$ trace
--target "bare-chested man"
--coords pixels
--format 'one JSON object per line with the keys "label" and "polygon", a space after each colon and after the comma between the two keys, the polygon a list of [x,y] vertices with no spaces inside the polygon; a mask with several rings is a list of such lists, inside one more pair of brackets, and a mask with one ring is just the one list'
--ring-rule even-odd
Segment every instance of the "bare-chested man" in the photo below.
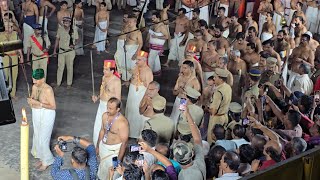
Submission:
{"label": "bare-chested man", "polygon": [[130,135],[128,135],[132,138],[139,138],[144,125],[143,117],[140,115],[139,110],[139,105],[138,105],[141,101],[145,93],[148,86],[153,80],[153,75],[152,70],[148,67],[147,63],[148,57],[148,53],[147,53],[143,51],[139,51],[137,54],[136,65],[133,69],[132,72],[132,77],[128,93],[125,114],[129,122],[130,126]]}
{"label": "bare-chested man", "polygon": [[192,34],[196,34],[194,33],[198,30],[200,30],[200,28],[199,23],[198,23],[200,19],[199,17],[200,13],[200,9],[199,8],[195,8],[192,13],[192,18],[189,22],[190,33],[191,32]]}
{"label": "bare-chested man", "polygon": [[154,81],[152,81],[148,86],[146,91],[139,105],[139,113],[144,116],[142,117],[146,120],[153,116],[153,110],[152,99],[156,97],[156,96],[160,96],[159,93],[160,88],[160,84],[158,82]]}
{"label": "bare-chested man", "polygon": [[193,38],[193,35],[188,31],[189,27],[189,19],[185,15],[186,11],[184,8],[180,8],[179,11],[179,16],[176,18],[175,22],[175,26],[174,39],[171,40],[170,51],[168,57],[168,61],[163,65],[167,67],[168,67],[171,60],[178,60],[178,62],[182,61],[184,58],[185,47],[186,43],[188,40]]}
{"label": "bare-chested man", "polygon": [[314,39],[313,40],[313,36],[311,32],[309,31],[308,31],[304,34],[308,34],[310,37],[309,47],[310,47],[313,52],[315,52],[318,46],[319,46],[319,42]]}
{"label": "bare-chested man", "polygon": [[159,54],[163,51],[164,51],[164,46],[165,42],[169,39],[170,34],[169,34],[167,26],[162,22],[160,22],[161,18],[159,12],[155,12],[153,13],[152,14],[152,21],[154,24],[154,26],[152,26],[152,29],[149,29],[149,35],[147,39],[149,40],[149,48],[150,48],[148,60],[148,64],[154,74],[154,76],[160,76],[161,74],[161,66]]}
{"label": "bare-chested man", "polygon": [[285,57],[289,56],[290,50],[291,49],[290,45],[285,39],[285,32],[284,30],[280,30],[277,35],[277,38],[275,42],[274,40],[274,50],[280,55],[281,59],[285,58]]}
{"label": "bare-chested man", "polygon": [[203,35],[201,30],[196,30],[194,33],[194,38],[189,40],[187,43],[187,47],[194,46],[196,47],[195,51],[195,55],[199,61],[200,59],[201,53],[207,51],[207,44],[203,39]]}
{"label": "bare-chested man", "polygon": [[120,100],[121,100],[121,81],[117,75],[116,72],[116,65],[114,60],[106,60],[104,61],[102,82],[100,88],[100,94],[99,96],[95,95],[92,96],[92,100],[95,104],[100,98],[100,101],[98,109],[96,116],[94,127],[93,138],[93,142],[97,147],[97,142],[99,137],[99,133],[101,128],[101,120],[103,115],[107,110],[107,103],[110,98],[114,97]]}
{"label": "bare-chested man", "polygon": [[246,41],[249,42],[254,43],[256,47],[256,52],[258,52],[258,53],[262,51],[262,44],[260,40],[257,36],[257,32],[255,28],[252,26],[253,27],[249,27],[248,31],[248,35]]}
{"label": "bare-chested man", "polygon": [[[9,9],[8,1],[7,0],[4,0],[0,1],[1,4],[0,5],[2,16],[1,16],[3,19],[3,21],[6,21],[5,16],[4,18],[5,14],[9,14],[7,15],[9,19],[10,17],[12,24],[13,22],[15,26],[19,27],[19,25],[14,13],[14,12]],[[22,17],[17,17],[20,18]]]}
{"label": "bare-chested man", "polygon": [[287,52],[287,56],[291,55],[293,48],[295,48],[296,47],[294,38],[290,36],[290,31],[289,26],[283,26],[282,29],[284,33],[284,39],[290,46],[290,50],[291,51]]}
{"label": "bare-chested man", "polygon": [[289,59],[289,62],[291,62],[291,70],[295,72],[299,72],[298,71],[300,64],[304,63],[305,64],[311,68],[314,68],[314,65],[315,53],[311,48],[309,45],[311,37],[307,34],[302,34],[301,41],[301,42],[298,47],[294,48],[294,49]]}
{"label": "bare-chested man", "polygon": [[253,27],[257,30],[259,30],[259,28],[257,23],[254,19],[253,21],[252,12],[248,12],[246,16],[246,21],[244,23],[244,27],[243,32],[244,30],[246,37],[248,34],[248,29],[251,27]]}
{"label": "bare-chested man", "polygon": [[306,28],[304,24],[303,26],[303,18],[301,16],[297,16],[297,18],[296,16],[294,20],[295,24],[294,32],[295,38],[295,44],[297,47],[300,43],[300,41],[302,34],[303,34],[307,32],[307,28]]}
{"label": "bare-chested man", "polygon": [[229,27],[229,33],[230,31],[228,38],[230,43],[234,41],[233,40],[237,37],[236,36],[238,33],[244,31],[242,30],[242,26],[238,21],[238,16],[236,15],[232,15],[234,16],[231,16]]}
{"label": "bare-chested man", "polygon": [[209,29],[207,24],[205,20],[201,20],[199,21],[200,29],[202,32],[203,36],[203,40],[207,43],[213,39],[213,36],[209,33]]}
{"label": "bare-chested man", "polygon": [[272,20],[273,18],[273,23],[274,23],[276,27],[276,31],[277,33],[280,29],[281,30],[282,25],[281,24],[282,18],[284,18],[284,2],[283,2],[280,0],[274,0],[273,2],[274,12],[273,16]]}
{"label": "bare-chested man", "polygon": [[121,113],[121,101],[114,97],[113,97],[108,100],[107,107],[107,112],[104,113],[102,117],[101,129],[99,133],[99,137],[98,141],[96,145],[96,151],[100,158],[100,162],[98,172],[97,174],[100,179],[105,179],[109,178],[109,169],[112,165],[113,161],[112,160],[113,157],[118,157],[118,161],[122,161],[125,153],[128,141],[129,129],[129,125],[128,121]]}
{"label": "bare-chested man", "polygon": [[[259,32],[258,37],[260,37],[262,33],[262,28],[264,24],[266,21],[266,17],[268,12],[273,12],[273,5],[271,4],[271,0],[265,0],[261,2],[260,3],[257,13],[259,13]],[[256,30],[258,30],[257,28]]]}
{"label": "bare-chested man", "polygon": [[76,55],[84,55],[83,44],[83,28],[84,14],[84,10],[82,8],[82,2],[78,0],[75,3],[74,23],[77,31],[78,31],[79,37],[78,42],[75,47]]}
{"label": "bare-chested man", "polygon": [[125,59],[124,57],[125,62],[120,63],[124,65],[125,63],[127,64],[127,68],[122,72],[122,80],[126,81],[125,85],[129,85],[128,81],[131,79],[132,74],[132,70],[135,66],[136,65],[135,60],[136,62],[138,52],[140,51],[143,45],[143,41],[141,31],[137,29],[136,25],[137,21],[136,17],[132,16],[128,16],[127,25],[127,31],[131,33],[126,34],[125,45]]}
{"label": "bare-chested man", "polygon": [[263,47],[263,50],[269,53],[271,57],[273,57],[277,59],[277,67],[279,68],[276,68],[278,73],[279,72],[281,71],[281,56],[275,51],[274,46],[274,41],[270,39],[268,40],[267,40],[262,43]]}
{"label": "bare-chested man", "polygon": [[215,27],[221,27],[219,26],[223,27],[223,31],[222,32],[224,33],[221,35],[227,38],[229,34],[230,31],[229,30],[230,19],[226,16],[224,15],[225,9],[224,7],[219,7],[218,10],[218,18],[217,18],[215,23]]}
{"label": "bare-chested man", "polygon": [[244,32],[240,32],[236,35],[236,39],[231,45],[231,49],[234,50],[239,50],[242,56],[243,55],[244,55],[247,48],[247,43],[248,43],[245,39],[245,34]]}
{"label": "bare-chested man", "polygon": [[225,9],[224,14],[224,16],[228,17],[229,11],[229,0],[220,0],[219,6],[217,6],[219,10],[220,7],[223,7]]}
{"label": "bare-chested man", "polygon": [[219,57],[219,59],[218,59],[216,64],[217,68],[218,69],[222,69],[226,71],[228,75],[227,74],[226,83],[229,84],[232,88],[233,84],[233,77],[231,72],[227,69],[228,63],[228,57],[224,56],[223,57]]}
{"label": "bare-chested man", "polygon": [[60,9],[57,13],[58,27],[59,29],[59,27],[63,27],[63,18],[66,17],[71,17],[71,13],[68,9],[68,3],[65,1],[61,1],[60,4]]}
{"label": "bare-chested man", "polygon": [[256,47],[254,43],[250,42],[247,44],[247,48],[245,53],[242,57],[242,58],[247,64],[250,70],[253,67],[258,66],[259,58],[259,54],[255,51]]}
{"label": "bare-chested man", "polygon": [[297,16],[303,17],[302,18],[303,25],[306,25],[307,21],[306,15],[305,14],[302,8],[304,7],[302,6],[304,6],[302,2],[297,2],[295,5],[295,9],[296,9],[291,20],[289,25],[292,25],[290,24],[295,23],[294,20]]}
{"label": "bare-chested man", "polygon": [[[44,29],[46,33],[47,31],[48,18],[50,18],[53,14],[55,12],[56,8],[49,0],[40,0],[39,19],[39,24],[40,24],[44,25]],[[52,9],[51,10],[50,13],[48,13],[48,8]],[[45,17],[45,21],[43,24],[43,20]],[[43,13],[47,12],[46,13],[46,14]]]}
{"label": "bare-chested man", "polygon": [[110,20],[110,15],[109,11],[107,11],[106,3],[105,2],[101,2],[100,5],[100,11],[94,16],[96,16],[95,21],[96,19],[96,27],[94,41],[92,42],[97,42],[99,43],[95,43],[97,54],[101,54],[99,53],[102,52],[106,50],[106,42],[104,41],[107,37],[107,34],[110,23],[109,18]]}
{"label": "bare-chested man", "polygon": [[189,86],[196,90],[200,92],[201,87],[199,82],[195,75],[194,71],[195,71],[194,67],[194,63],[191,61],[187,60],[185,61],[184,61],[180,69],[180,73],[173,90],[173,95],[177,96],[176,97],[173,107],[172,112],[170,116],[170,119],[174,121],[175,125],[177,125],[178,120],[180,113],[179,107],[181,98],[185,98],[185,90],[187,86]]}
{"label": "bare-chested man", "polygon": [[214,28],[215,32],[216,43],[217,51],[220,56],[224,56],[230,54],[230,46],[228,40],[224,37],[222,36],[223,28],[224,27],[219,26]]}
{"label": "bare-chested man", "polygon": [[56,114],[55,110],[56,106],[54,94],[52,87],[45,83],[45,77],[43,69],[37,69],[33,71],[32,76],[33,82],[34,84],[32,88],[32,93],[30,98],[27,98],[27,101],[30,106],[32,110],[32,121],[33,125],[34,135],[33,143],[31,153],[35,158],[39,158],[39,160],[36,164],[38,170],[43,171],[54,162],[54,158],[50,150],[50,142],[51,136]]}
{"label": "bare-chested man", "polygon": [[276,30],[276,26],[274,24],[272,20],[272,13],[269,13],[269,11],[266,15],[266,21],[263,25],[262,29],[261,40],[263,42],[269,39],[272,39],[276,38],[276,34],[277,34]]}
{"label": "bare-chested man", "polygon": [[26,1],[22,3],[22,7],[21,22],[23,19],[24,24],[23,25],[23,50],[24,54],[27,54],[27,52],[28,46],[27,48],[28,41],[30,37],[33,33],[34,31],[32,27],[33,25],[38,23],[39,17],[39,13],[37,5],[32,1],[30,0],[26,0]]}
{"label": "bare-chested man", "polygon": [[290,3],[290,7],[288,17],[287,25],[290,26],[294,17],[293,18],[295,11],[296,13],[297,7],[297,5],[299,4],[297,4],[299,0],[291,0]]}
{"label": "bare-chested man", "polygon": [[207,83],[207,79],[211,76],[212,76],[214,71],[216,67],[216,63],[220,56],[219,55],[216,51],[216,41],[214,40],[210,40],[207,45],[208,47],[207,51],[203,52],[203,54],[201,58],[201,64],[203,72],[203,80],[205,84]]}
{"label": "bare-chested man", "polygon": [[309,0],[311,1],[307,1],[307,7],[308,5],[306,12],[306,16],[307,22],[306,26],[308,30],[312,33],[316,33],[318,28],[318,10],[318,2],[314,0]]}

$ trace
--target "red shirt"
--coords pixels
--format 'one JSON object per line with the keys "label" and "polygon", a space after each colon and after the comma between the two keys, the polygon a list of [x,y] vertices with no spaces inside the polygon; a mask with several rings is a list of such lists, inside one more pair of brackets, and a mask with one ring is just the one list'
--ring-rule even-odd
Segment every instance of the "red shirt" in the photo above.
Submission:
{"label": "red shirt", "polygon": [[262,163],[262,164],[260,168],[259,169],[259,170],[263,170],[277,163],[273,160],[267,160],[263,162]]}

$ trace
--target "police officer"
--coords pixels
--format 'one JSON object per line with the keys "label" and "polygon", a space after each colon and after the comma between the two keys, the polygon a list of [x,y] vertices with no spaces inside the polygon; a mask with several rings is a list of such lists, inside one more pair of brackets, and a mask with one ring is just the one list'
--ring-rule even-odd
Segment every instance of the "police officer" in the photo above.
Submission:
{"label": "police officer", "polygon": [[216,124],[220,124],[224,126],[226,126],[228,122],[228,111],[232,96],[232,90],[230,85],[226,83],[228,75],[228,71],[224,69],[216,68],[214,76],[214,79],[216,87],[212,100],[212,102],[210,106],[210,111],[211,115],[208,126],[207,140],[210,145],[213,141],[211,134],[212,130],[215,125]]}
{"label": "police officer", "polygon": [[[38,69],[43,69],[44,71],[45,77],[46,79],[47,71],[47,65],[49,60],[48,51],[50,49],[51,43],[50,41],[47,33],[44,33],[44,37],[42,37],[42,28],[41,24],[33,24],[34,34],[30,36],[27,47],[28,47],[27,54],[27,61],[29,61],[30,53],[32,53],[32,68],[33,70]],[[45,44],[44,42],[45,40]]]}
{"label": "police officer", "polygon": [[[1,33],[0,34],[0,42],[7,42],[19,39],[18,34],[16,31],[13,31],[13,23],[8,21],[5,21],[4,23],[5,31]],[[18,59],[20,56],[20,63],[24,63],[22,51],[20,50],[13,50],[15,51],[6,52],[6,54],[2,59],[4,68],[10,65],[10,61],[11,61],[11,65],[15,65],[18,64]],[[13,99],[16,99],[16,85],[18,74],[18,66],[14,66],[13,68],[12,66],[12,82],[13,82],[11,94],[10,94]],[[5,68],[4,70],[7,80],[8,78],[9,72],[9,68]],[[10,56],[11,58],[8,57]]]}
{"label": "police officer", "polygon": [[72,42],[70,42],[70,37],[69,33],[70,29],[74,27],[70,27],[71,23],[71,18],[69,17],[64,17],[63,20],[63,27],[60,27],[57,32],[56,40],[54,50],[54,54],[56,54],[58,46],[59,46],[58,64],[57,77],[57,86],[58,88],[61,84],[62,79],[65,66],[67,67],[67,89],[70,89],[72,85],[73,79],[73,67],[75,55],[75,52],[74,47],[77,41],[79,36],[77,31],[73,30],[72,36]]}
{"label": "police officer", "polygon": [[248,88],[244,95],[243,103],[244,102],[246,101],[246,98],[250,98],[255,96],[257,99],[259,95],[259,85],[261,74],[260,70],[256,69],[251,69],[248,74],[249,78],[248,84]]}

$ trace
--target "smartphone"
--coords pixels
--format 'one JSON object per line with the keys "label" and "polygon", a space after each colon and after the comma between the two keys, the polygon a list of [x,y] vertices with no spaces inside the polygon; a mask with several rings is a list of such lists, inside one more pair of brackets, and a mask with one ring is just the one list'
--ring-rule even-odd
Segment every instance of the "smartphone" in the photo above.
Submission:
{"label": "smartphone", "polygon": [[142,149],[141,148],[139,144],[133,144],[135,145],[131,145],[130,148],[130,152],[138,152]]}
{"label": "smartphone", "polygon": [[113,157],[112,160],[113,168],[116,169],[118,167],[119,163],[117,156]]}
{"label": "smartphone", "polygon": [[250,122],[251,121],[247,118],[244,118],[242,121],[242,125],[248,125]]}
{"label": "smartphone", "polygon": [[137,162],[137,166],[142,167],[144,163],[144,155],[143,154],[139,154],[138,157]]}
{"label": "smartphone", "polygon": [[179,110],[184,111],[186,110],[187,100],[188,99],[182,98],[180,100]]}

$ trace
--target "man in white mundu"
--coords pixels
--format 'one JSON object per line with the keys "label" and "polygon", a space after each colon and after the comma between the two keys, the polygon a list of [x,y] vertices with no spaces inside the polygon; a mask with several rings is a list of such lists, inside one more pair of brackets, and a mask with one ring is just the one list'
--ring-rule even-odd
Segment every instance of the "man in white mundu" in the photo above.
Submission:
{"label": "man in white mundu", "polygon": [[210,1],[208,0],[181,0],[182,4],[182,8],[185,8],[187,12],[185,15],[191,20],[192,18],[192,12],[194,8],[198,8],[200,9],[200,13],[199,18],[205,20],[208,24],[209,22],[209,7],[208,5]]}
{"label": "man in white mundu", "polygon": [[307,1],[307,5],[308,5],[306,12],[306,17],[307,21],[306,26],[308,30],[312,33],[316,33],[318,28],[318,24],[319,22],[317,21],[318,15],[318,9],[317,2],[315,1]]}
{"label": "man in white mundu", "polygon": [[[107,36],[108,25],[109,21],[109,13],[107,10],[106,4],[107,3],[103,2],[101,3],[100,4],[100,10],[96,15],[96,27],[95,34],[94,43],[97,42],[95,45],[97,50],[97,53],[100,54],[100,52],[105,51],[105,41],[102,40],[106,40]],[[98,42],[99,41],[101,42]]]}
{"label": "man in white mundu", "polygon": [[269,13],[273,11],[273,5],[271,4],[271,0],[265,0],[261,2],[260,1],[259,9],[258,7],[257,13],[259,13],[259,29],[256,30],[259,30],[258,38],[259,36],[259,39],[262,33],[262,28],[264,24],[267,20],[266,18],[268,12]]}
{"label": "man in white mundu", "polygon": [[155,77],[161,75],[161,65],[159,55],[164,49],[163,49],[165,42],[169,37],[169,33],[167,27],[161,22],[160,21],[160,13],[155,11],[152,15],[152,21],[155,25],[153,26],[154,30],[149,29],[149,44],[150,50],[148,60],[148,64],[151,69]]}
{"label": "man in white mundu", "polygon": [[276,27],[276,32],[278,32],[282,27],[281,23],[282,19],[284,16],[284,6],[282,1],[280,0],[274,0],[273,5],[274,5],[274,9],[273,22]]}
{"label": "man in white mundu", "polygon": [[33,137],[33,143],[31,153],[35,158],[40,159],[36,164],[37,170],[43,171],[54,162],[54,158],[50,150],[50,142],[51,136],[56,114],[55,110],[56,106],[54,95],[54,93],[52,89],[49,85],[45,83],[45,75],[43,69],[37,69],[33,71],[32,76],[33,82],[34,84],[32,88],[32,93],[30,98],[26,98],[28,103],[32,109],[32,119],[34,132]]}
{"label": "man in white mundu", "polygon": [[116,62],[117,68],[120,74],[125,74],[126,69],[125,58],[125,53],[124,48],[125,44],[126,34],[124,33],[128,32],[128,28],[127,24],[128,18],[128,13],[124,13],[123,18],[123,22],[121,31],[120,35],[121,34],[118,38],[117,43],[117,49],[114,56]]}
{"label": "man in white mundu", "polygon": [[98,101],[99,98],[101,100],[100,101],[98,109],[95,120],[93,135],[93,141],[94,145],[97,145],[97,141],[98,139],[102,121],[102,116],[107,110],[107,104],[108,100],[112,97],[119,98],[117,99],[121,100],[121,81],[116,71],[116,65],[114,60],[105,60],[104,62],[102,84],[101,82],[100,91],[100,95],[98,96],[94,95],[92,96],[92,100],[94,103]]}
{"label": "man in white mundu", "polygon": [[149,84],[149,83],[153,81],[153,75],[152,71],[148,66],[146,62],[148,59],[148,53],[147,53],[143,51],[139,51],[136,61],[136,65],[133,70],[132,73],[131,83],[130,84],[127,102],[126,105],[125,115],[128,120],[130,127],[130,132],[129,137],[134,138],[136,138],[141,137],[140,136],[142,129],[143,131],[144,123],[142,115],[140,115],[139,110],[139,104],[143,97]]}
{"label": "man in white mundu", "polygon": [[[39,19],[39,24],[44,25],[44,29],[46,33],[47,31],[48,18],[50,18],[53,14],[55,12],[56,8],[49,0],[40,0]],[[48,13],[48,6],[51,10],[49,14]],[[45,19],[45,21],[43,24],[43,19]]]}
{"label": "man in white mundu", "polygon": [[137,57],[138,52],[140,51],[143,45],[143,43],[142,34],[140,30],[137,30],[137,21],[136,17],[132,16],[128,16],[127,25],[127,32],[131,32],[126,35],[125,43],[125,47],[124,52],[125,50],[125,56],[124,61],[126,62],[122,62],[121,65],[124,66],[124,70],[122,67],[120,74],[121,73],[122,80],[125,81],[125,85],[129,85],[129,79],[130,81],[132,75],[132,71],[136,64],[135,61]]}
{"label": "man in white mundu", "polygon": [[101,129],[99,133],[99,137],[98,141],[96,145],[96,151],[100,158],[100,162],[98,172],[97,174],[99,178],[104,180],[109,178],[109,168],[113,166],[112,158],[117,156],[118,162],[122,162],[126,149],[128,141],[129,125],[127,120],[120,112],[121,102],[118,98],[113,97],[108,100],[107,107],[108,111],[103,114],[102,119]]}

